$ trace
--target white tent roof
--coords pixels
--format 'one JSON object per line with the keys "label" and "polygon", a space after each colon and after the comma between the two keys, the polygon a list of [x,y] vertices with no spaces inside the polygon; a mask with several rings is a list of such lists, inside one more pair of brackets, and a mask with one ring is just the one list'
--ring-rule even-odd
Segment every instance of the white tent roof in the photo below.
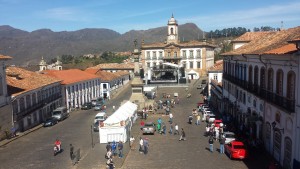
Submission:
{"label": "white tent roof", "polygon": [[172,67],[176,67],[177,68],[182,67],[182,66],[175,64],[167,62],[166,63],[162,63],[162,64],[167,65]]}
{"label": "white tent roof", "polygon": [[104,121],[104,125],[115,124],[121,122],[122,120],[126,120],[132,116],[135,112],[137,109],[137,105],[129,101],[128,101],[120,107],[110,116]]}

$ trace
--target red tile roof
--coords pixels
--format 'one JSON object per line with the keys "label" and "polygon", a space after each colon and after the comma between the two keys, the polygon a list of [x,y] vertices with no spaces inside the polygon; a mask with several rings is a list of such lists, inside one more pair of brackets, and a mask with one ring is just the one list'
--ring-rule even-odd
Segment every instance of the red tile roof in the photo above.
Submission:
{"label": "red tile roof", "polygon": [[120,77],[115,74],[111,72],[102,71],[98,69],[94,69],[88,68],[90,69],[86,69],[85,72],[96,76],[102,80],[103,81],[111,81],[118,78]]}
{"label": "red tile roof", "polygon": [[294,44],[289,44],[285,45],[281,47],[275,49],[269,50],[271,51],[266,51],[265,54],[284,54],[297,51],[296,45]]}
{"label": "red tile roof", "polygon": [[68,70],[47,70],[43,71],[45,74],[46,75],[57,78],[58,79],[62,80],[62,84],[70,84],[83,81],[90,80],[98,78],[100,78],[94,75],[83,71],[78,69],[70,69]]}
{"label": "red tile roof", "polygon": [[60,82],[60,80],[55,79],[42,74],[26,70],[18,67],[11,66],[6,68],[6,75],[8,90],[9,95],[16,96],[26,92],[32,90],[43,87],[44,86],[55,83]]}
{"label": "red tile roof", "polygon": [[107,63],[103,64],[100,64],[93,67],[87,68],[90,69],[112,69],[119,70],[130,69],[134,69],[134,63]]}
{"label": "red tile roof", "polygon": [[217,60],[215,64],[211,67],[210,66],[209,71],[219,71],[223,70],[223,60]]}
{"label": "red tile roof", "polygon": [[252,41],[245,45],[233,51],[222,54],[223,56],[230,55],[255,54],[269,54],[267,53],[277,48],[276,53],[279,53],[290,52],[291,46],[285,46],[289,44],[288,40],[289,41],[300,38],[300,27],[294,27],[296,28],[292,28],[285,30],[274,32],[270,33],[272,34],[267,34],[257,39]]}
{"label": "red tile roof", "polygon": [[3,58],[3,60],[7,59],[11,59],[13,57],[7,56],[5,56],[0,54],[0,60],[2,60]]}
{"label": "red tile roof", "polygon": [[273,34],[276,32],[247,32],[245,33],[239,37],[233,40],[232,42],[248,42],[262,38],[262,37],[267,35],[269,34]]}

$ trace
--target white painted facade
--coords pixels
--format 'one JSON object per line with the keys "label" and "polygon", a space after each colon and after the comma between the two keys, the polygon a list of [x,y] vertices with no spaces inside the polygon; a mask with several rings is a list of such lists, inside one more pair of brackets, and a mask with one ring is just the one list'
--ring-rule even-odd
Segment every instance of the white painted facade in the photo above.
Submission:
{"label": "white painted facade", "polygon": [[211,96],[211,81],[212,79],[217,81],[218,83],[222,82],[223,71],[219,71],[209,70],[208,73],[208,96]]}

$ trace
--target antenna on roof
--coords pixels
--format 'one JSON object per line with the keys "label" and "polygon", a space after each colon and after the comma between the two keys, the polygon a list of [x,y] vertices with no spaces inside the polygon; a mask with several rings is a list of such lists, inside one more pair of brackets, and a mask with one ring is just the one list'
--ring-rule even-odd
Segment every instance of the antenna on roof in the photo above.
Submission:
{"label": "antenna on roof", "polygon": [[283,30],[284,28],[283,21],[281,21],[281,26],[280,30]]}

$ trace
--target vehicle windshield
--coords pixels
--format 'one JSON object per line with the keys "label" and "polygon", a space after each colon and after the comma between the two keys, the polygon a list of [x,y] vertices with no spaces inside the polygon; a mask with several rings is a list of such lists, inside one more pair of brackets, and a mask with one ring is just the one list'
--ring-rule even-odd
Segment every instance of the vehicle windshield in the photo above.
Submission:
{"label": "vehicle windshield", "polygon": [[98,116],[94,118],[97,120],[101,120],[105,118],[102,116]]}
{"label": "vehicle windshield", "polygon": [[61,113],[61,111],[55,111],[54,110],[53,115],[60,115]]}
{"label": "vehicle windshield", "polygon": [[234,145],[234,147],[233,145],[234,149],[244,149],[246,148],[242,145]]}
{"label": "vehicle windshield", "polygon": [[147,124],[146,122],[145,126],[149,127],[153,127],[153,124],[149,123]]}
{"label": "vehicle windshield", "polygon": [[233,134],[226,134],[226,138],[235,138],[235,135]]}

